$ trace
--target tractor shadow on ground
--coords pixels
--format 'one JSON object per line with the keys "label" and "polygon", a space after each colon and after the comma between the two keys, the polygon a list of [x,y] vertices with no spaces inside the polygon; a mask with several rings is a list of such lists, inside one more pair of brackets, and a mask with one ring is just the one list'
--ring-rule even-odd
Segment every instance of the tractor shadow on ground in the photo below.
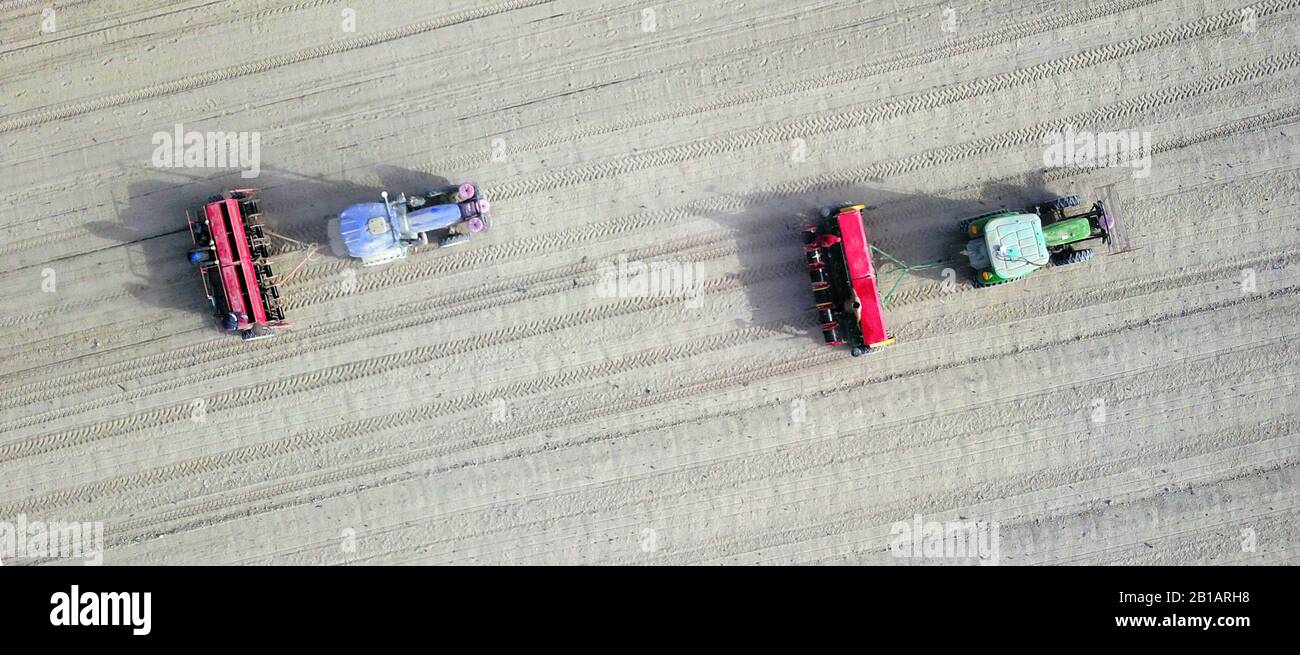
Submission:
{"label": "tractor shadow on ground", "polygon": [[250,185],[259,188],[264,223],[269,231],[301,242],[319,244],[316,256],[333,257],[338,256],[331,252],[327,227],[330,220],[337,217],[342,210],[356,203],[382,202],[382,193],[386,191],[393,197],[400,193],[421,194],[450,185],[447,178],[387,165],[375,165],[368,172],[375,180],[374,184],[333,180],[321,177],[312,177],[271,168],[263,168],[262,174]]}
{"label": "tractor shadow on ground", "polygon": [[[1020,209],[1055,196],[1044,185],[1041,175],[1028,175],[1020,185],[992,184],[981,187],[977,198],[953,198],[887,189],[864,184],[828,186],[803,193],[778,196],[763,194],[741,197],[742,209],[728,212],[695,212],[727,228],[734,235],[743,279],[762,278],[765,271],[789,262],[793,270],[776,278],[745,282],[744,289],[753,318],[736,318],[739,327],[754,323],[770,325],[788,333],[803,335],[821,345],[824,341],[814,313],[810,280],[805,272],[802,227],[820,220],[823,210],[853,205],[865,205],[864,223],[871,243],[911,266],[928,264],[932,266],[907,274],[937,283],[954,274],[957,284],[970,284],[972,273],[962,252],[967,242],[957,227],[963,219],[1002,209]],[[882,294],[892,285],[892,277],[881,277]],[[875,256],[877,267],[883,269],[887,262]]]}
{"label": "tractor shadow on ground", "polygon": [[[326,227],[328,219],[353,203],[381,200],[381,191],[419,193],[448,185],[447,179],[395,167],[374,166],[375,185],[342,182],[264,167],[257,179],[243,179],[237,171],[217,176],[203,177],[150,169],[145,172],[159,176],[130,182],[124,193],[113,193],[114,221],[90,221],[84,226],[93,235],[119,244],[136,246],[125,251],[133,281],[126,284],[126,291],[141,303],[171,312],[179,311],[201,316],[213,315],[194,266],[185,256],[192,245],[186,221],[186,211],[198,211],[212,197],[234,188],[257,188],[266,230],[301,242],[319,244],[314,257],[332,257]],[[277,250],[282,250],[286,244],[273,239]],[[280,266],[297,264],[292,258]]]}

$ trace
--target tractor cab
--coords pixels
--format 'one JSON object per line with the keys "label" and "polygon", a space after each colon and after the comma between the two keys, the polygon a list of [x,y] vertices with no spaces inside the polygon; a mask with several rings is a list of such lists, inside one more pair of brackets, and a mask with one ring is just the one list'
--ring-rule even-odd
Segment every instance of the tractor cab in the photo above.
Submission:
{"label": "tractor cab", "polygon": [[1025,276],[1050,263],[1050,257],[1040,217],[1035,214],[1007,212],[973,224],[969,229],[970,235],[976,237],[969,241],[966,251],[972,266],[979,271],[979,282],[986,284],[991,284],[1013,280]]}

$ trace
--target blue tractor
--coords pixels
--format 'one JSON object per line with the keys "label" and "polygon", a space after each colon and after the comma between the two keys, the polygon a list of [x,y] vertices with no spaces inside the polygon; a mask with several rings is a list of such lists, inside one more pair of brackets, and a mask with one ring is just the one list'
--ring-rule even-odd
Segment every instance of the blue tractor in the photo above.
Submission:
{"label": "blue tractor", "polygon": [[444,248],[465,243],[472,235],[486,232],[489,226],[490,205],[475,186],[469,183],[430,192],[426,195],[409,197],[402,193],[392,200],[387,192],[382,193],[383,202],[360,203],[345,209],[337,219],[331,219],[329,229],[331,246],[336,255],[361,259],[362,266],[376,266],[407,257],[413,247],[433,243]]}

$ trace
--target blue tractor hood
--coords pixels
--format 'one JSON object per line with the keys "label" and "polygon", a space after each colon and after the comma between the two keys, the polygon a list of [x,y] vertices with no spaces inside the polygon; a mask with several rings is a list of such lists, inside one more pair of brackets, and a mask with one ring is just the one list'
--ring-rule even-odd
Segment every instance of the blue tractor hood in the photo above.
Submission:
{"label": "blue tractor hood", "polygon": [[[355,204],[340,213],[340,232],[350,256],[362,258],[376,256],[399,245],[399,228],[391,223],[385,202]],[[405,214],[410,227],[409,238],[420,233],[446,228],[461,222],[463,218],[460,206],[456,204],[435,205]],[[405,208],[401,204],[392,208],[394,218]]]}

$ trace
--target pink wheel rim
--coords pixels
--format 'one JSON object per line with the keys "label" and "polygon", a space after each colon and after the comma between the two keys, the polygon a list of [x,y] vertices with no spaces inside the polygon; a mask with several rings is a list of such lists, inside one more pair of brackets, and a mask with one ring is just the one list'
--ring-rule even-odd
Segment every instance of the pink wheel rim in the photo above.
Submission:
{"label": "pink wheel rim", "polygon": [[480,233],[484,231],[486,227],[484,221],[479,217],[473,217],[467,221],[467,226],[472,233]]}
{"label": "pink wheel rim", "polygon": [[477,203],[477,208],[480,214],[486,214],[490,212],[490,204],[488,200],[484,199],[480,199]]}
{"label": "pink wheel rim", "polygon": [[459,188],[459,194],[463,200],[461,201],[472,199],[477,191],[472,184],[467,183],[461,185]]}

